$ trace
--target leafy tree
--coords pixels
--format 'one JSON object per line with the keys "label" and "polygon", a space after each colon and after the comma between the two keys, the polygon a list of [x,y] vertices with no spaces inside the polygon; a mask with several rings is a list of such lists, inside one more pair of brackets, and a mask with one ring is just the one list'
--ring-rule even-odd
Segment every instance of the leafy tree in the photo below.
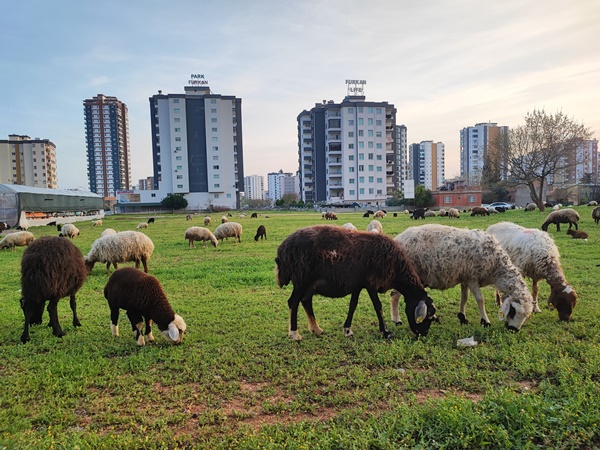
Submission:
{"label": "leafy tree", "polygon": [[183,195],[179,194],[169,194],[164,198],[162,199],[161,203],[163,207],[173,210],[184,209],[188,206],[188,202]]}
{"label": "leafy tree", "polygon": [[510,172],[510,180],[516,184],[524,185],[529,188],[531,198],[541,211],[545,210],[543,194],[549,181],[566,173],[578,163],[575,157],[577,148],[582,145],[585,140],[590,138],[591,134],[590,130],[582,124],[576,122],[561,112],[549,116],[544,110],[535,110],[526,115],[524,124],[510,130],[506,139],[499,138],[496,142],[498,149],[505,158]]}
{"label": "leafy tree", "polygon": [[393,193],[391,197],[386,200],[386,205],[389,206],[399,206],[404,204],[406,202],[405,201],[402,190],[398,190]]}
{"label": "leafy tree", "polygon": [[427,207],[432,205],[434,201],[433,200],[433,196],[430,190],[426,189],[424,185],[417,185],[415,188],[415,207]]}

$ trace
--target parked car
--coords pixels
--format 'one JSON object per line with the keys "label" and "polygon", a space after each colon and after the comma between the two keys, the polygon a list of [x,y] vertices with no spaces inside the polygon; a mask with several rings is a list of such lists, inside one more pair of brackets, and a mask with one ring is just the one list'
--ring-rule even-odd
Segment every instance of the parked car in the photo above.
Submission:
{"label": "parked car", "polygon": [[514,204],[512,204],[505,202],[494,202],[490,204],[489,207],[495,207],[493,208],[500,207],[507,209],[513,209],[515,208]]}

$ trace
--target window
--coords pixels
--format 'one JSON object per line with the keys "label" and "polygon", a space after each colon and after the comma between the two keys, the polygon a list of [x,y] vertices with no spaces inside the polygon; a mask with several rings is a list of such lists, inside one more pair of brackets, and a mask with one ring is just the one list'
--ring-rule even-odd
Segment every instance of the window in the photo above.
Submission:
{"label": "window", "polygon": [[218,151],[218,146],[213,146],[212,149],[214,151]]}
{"label": "window", "polygon": [[180,113],[180,108],[174,108],[173,111],[175,113]]}
{"label": "window", "polygon": [[352,138],[354,137],[354,133],[355,132],[351,131],[349,132],[348,133],[348,137]]}
{"label": "window", "polygon": [[218,137],[213,137],[211,138],[212,142],[218,142]]}
{"label": "window", "polygon": [[215,183],[217,184],[214,184],[214,188],[220,188],[220,184],[219,183]]}
{"label": "window", "polygon": [[382,149],[382,143],[377,143],[376,146],[377,149]]}
{"label": "window", "polygon": [[376,126],[380,126],[382,125],[382,121],[380,120],[376,120]]}
{"label": "window", "polygon": [[358,107],[358,112],[361,113],[363,112],[363,107]]}
{"label": "window", "polygon": [[469,203],[475,203],[476,201],[476,196],[474,195],[469,195],[468,200],[469,198]]}
{"label": "window", "polygon": [[213,168],[214,170],[218,170],[219,169],[219,165],[213,165]]}
{"label": "window", "polygon": [[377,179],[377,183],[381,184],[383,182],[382,179],[383,178],[378,177]]}
{"label": "window", "polygon": [[372,126],[373,124],[373,120],[372,118],[368,118],[367,123]]}
{"label": "window", "polygon": [[181,137],[175,137],[175,141],[177,142],[181,142]]}
{"label": "window", "polygon": [[220,177],[220,175],[218,174],[214,174],[213,177],[215,179],[219,179]]}
{"label": "window", "polygon": [[352,173],[353,173],[355,168],[353,167],[349,167],[349,172]]}
{"label": "window", "polygon": [[180,99],[176,98],[174,100],[173,98],[173,103],[179,103]]}
{"label": "window", "polygon": [[348,120],[348,125],[350,126],[354,126],[354,122],[355,123],[353,119],[349,119],[351,120]]}
{"label": "window", "polygon": [[373,188],[369,188],[369,194],[373,194],[374,193],[374,189]]}
{"label": "window", "polygon": [[368,153],[368,158],[369,160],[373,160],[374,158],[374,154],[372,153]]}
{"label": "window", "polygon": [[373,137],[374,135],[374,131],[372,130],[368,130],[368,135],[369,137]]}
{"label": "window", "polygon": [[447,195],[448,196],[444,196],[444,203],[446,204],[450,204],[451,202],[451,196]]}
{"label": "window", "polygon": [[364,141],[359,141],[359,149],[365,148],[364,147]]}
{"label": "window", "polygon": [[364,153],[360,153],[358,154],[359,158],[357,159],[361,160],[364,160]]}
{"label": "window", "polygon": [[174,118],[174,123],[180,123],[180,118]]}
{"label": "window", "polygon": [[369,165],[368,168],[369,171],[373,171],[374,170],[374,166],[373,165]]}
{"label": "window", "polygon": [[219,194],[214,194],[214,198],[217,199],[219,198]]}
{"label": "window", "polygon": [[212,104],[216,104],[216,99],[212,98],[214,99],[210,99],[210,103]]}
{"label": "window", "polygon": [[177,151],[181,151],[182,149],[182,147],[176,147],[175,150]]}
{"label": "window", "polygon": [[181,128],[174,128],[175,133],[176,132],[180,132],[181,130]]}
{"label": "window", "polygon": [[377,155],[376,158],[379,162],[380,161],[382,160],[382,155]]}
{"label": "window", "polygon": [[354,108],[348,108],[348,113],[349,113],[353,114],[354,112]]}
{"label": "window", "polygon": [[363,125],[364,123],[364,119],[362,118],[358,118],[358,125]]}
{"label": "window", "polygon": [[215,155],[213,155],[213,161],[217,161],[219,160],[219,156]]}
{"label": "window", "polygon": [[349,143],[348,145],[348,149],[354,150],[352,149],[356,148],[354,147],[354,143]]}
{"label": "window", "polygon": [[382,166],[377,166],[377,172],[382,172]]}
{"label": "window", "polygon": [[350,184],[354,184],[355,183],[355,179],[354,178],[350,178],[349,181]]}
{"label": "window", "polygon": [[349,161],[354,161],[354,155],[349,155],[348,157]]}
{"label": "window", "polygon": [[373,107],[368,107],[368,113],[373,113]]}
{"label": "window", "polygon": [[177,188],[182,189],[183,189],[183,185],[182,184],[178,184],[177,187]]}
{"label": "window", "polygon": [[175,178],[179,179],[183,179],[183,175],[177,175],[177,177]]}
{"label": "window", "polygon": [[363,137],[364,135],[364,130],[358,130],[358,135],[359,137]]}
{"label": "window", "polygon": [[179,166],[176,166],[177,171],[178,170],[182,170],[182,166],[181,165],[177,165]]}
{"label": "window", "polygon": [[355,195],[355,190],[351,189],[353,190],[349,190],[349,195]]}
{"label": "window", "polygon": [[380,108],[376,108],[376,114],[382,114],[382,109]]}
{"label": "window", "polygon": [[182,160],[182,156],[176,156],[176,159],[177,161],[181,161]]}
{"label": "window", "polygon": [[358,167],[358,171],[360,172],[364,172],[364,165],[359,165]]}
{"label": "window", "polygon": [[369,183],[373,183],[374,182],[374,178],[373,176],[369,176],[368,179]]}
{"label": "window", "polygon": [[372,141],[368,141],[368,148],[374,148],[374,142]]}
{"label": "window", "polygon": [[216,108],[212,108],[211,111],[211,113],[217,113],[217,109]]}
{"label": "window", "polygon": [[359,190],[359,194],[364,194],[364,188],[360,188]]}
{"label": "window", "polygon": [[360,183],[364,183],[364,177],[360,176],[362,177],[359,177],[359,181]]}
{"label": "window", "polygon": [[211,123],[217,123],[217,118],[211,118]]}
{"label": "window", "polygon": [[377,138],[381,138],[382,137],[382,133],[381,131],[377,131],[375,134]]}
{"label": "window", "polygon": [[213,132],[217,132],[218,130],[218,128],[216,127],[214,127],[210,130]]}

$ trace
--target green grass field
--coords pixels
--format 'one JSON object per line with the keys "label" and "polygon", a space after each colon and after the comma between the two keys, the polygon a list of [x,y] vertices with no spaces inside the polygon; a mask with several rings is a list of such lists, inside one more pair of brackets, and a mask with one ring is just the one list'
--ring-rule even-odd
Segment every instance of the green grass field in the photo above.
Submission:
{"label": "green grass field", "polygon": [[[299,312],[299,330],[305,339],[296,343],[288,337],[288,299],[292,286],[279,289],[274,280],[274,263],[277,247],[286,236],[300,227],[323,223],[319,213],[262,213],[258,219],[231,217],[245,227],[241,242],[190,249],[183,237],[188,226],[201,225],[202,215],[186,222],[185,215],[158,216],[145,232],[156,244],[149,271],[160,280],[175,310],[189,326],[181,346],[170,346],[155,328],[156,344],[137,347],[124,312],[120,319],[121,337],[111,337],[109,309],[102,290],[108,278],[102,265],[97,264],[78,294],[78,313],[83,327],[73,328],[68,299],[59,301],[59,320],[67,336],[57,339],[45,324],[31,327],[31,343],[20,344],[24,316],[19,306],[21,248],[0,254],[0,448],[72,449],[79,448],[333,449],[464,448],[595,448],[600,446],[600,317],[599,297],[600,231],[591,218],[591,208],[577,207],[582,217],[579,227],[590,234],[589,242],[574,240],[551,225],[550,232],[560,249],[566,277],[580,295],[571,323],[559,322],[556,312],[546,308],[549,285],[540,283],[540,303],[544,312],[534,315],[518,333],[509,332],[497,318],[493,288],[483,289],[492,326],[481,328],[475,299],[471,296],[466,313],[472,324],[462,327],[456,317],[461,290],[431,291],[442,323],[433,325],[428,336],[416,340],[406,323],[397,327],[390,322],[388,294],[381,294],[386,322],[395,335],[390,341],[381,338],[369,296],[363,291],[353,322],[354,337],[345,339],[342,329],[350,299],[314,298],[315,315],[325,332],[320,338],[309,334],[305,314]],[[433,222],[480,229],[503,219],[539,229],[547,213],[516,210],[488,217],[435,218],[416,222],[403,215],[381,219],[385,233],[393,237],[410,226]],[[77,224],[82,234],[72,241],[86,254],[103,229],[132,230],[145,216],[110,216],[101,228],[84,221]],[[363,230],[370,220],[357,213],[341,213],[335,225],[351,222]],[[459,349],[455,341],[473,335],[480,345]],[[36,236],[57,235],[55,227],[31,227]],[[266,225],[268,240],[255,242],[253,238],[259,224]],[[213,214],[213,232],[221,214]]]}

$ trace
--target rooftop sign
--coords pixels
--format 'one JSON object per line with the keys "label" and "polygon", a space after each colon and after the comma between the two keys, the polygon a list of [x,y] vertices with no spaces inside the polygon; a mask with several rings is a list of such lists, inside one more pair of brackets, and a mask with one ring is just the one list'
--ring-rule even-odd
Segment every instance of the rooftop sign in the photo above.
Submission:
{"label": "rooftop sign", "polygon": [[190,80],[188,81],[188,85],[193,86],[208,86],[208,83],[209,84],[207,80],[205,80],[204,74],[191,74],[190,76]]}
{"label": "rooftop sign", "polygon": [[353,96],[364,96],[364,85],[366,85],[366,80],[349,80],[349,79],[345,81],[348,86],[347,94]]}

